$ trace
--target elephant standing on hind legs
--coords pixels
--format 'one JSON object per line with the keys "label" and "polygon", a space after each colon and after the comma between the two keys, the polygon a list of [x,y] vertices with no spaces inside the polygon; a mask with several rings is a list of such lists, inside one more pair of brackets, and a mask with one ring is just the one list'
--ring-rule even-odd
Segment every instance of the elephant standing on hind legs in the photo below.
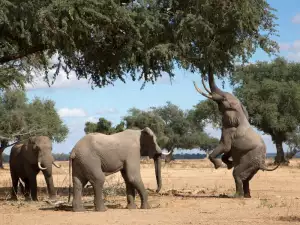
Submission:
{"label": "elephant standing on hind legs", "polygon": [[[86,135],[77,142],[70,155],[69,167],[70,179],[71,181],[71,167],[72,169],[73,193],[73,211],[84,211],[82,200],[82,189],[89,181],[93,187],[94,193],[94,202],[96,211],[106,211],[102,195],[103,187],[105,181],[105,177],[116,172],[120,171],[126,185],[127,203],[127,208],[132,209],[136,208],[135,201],[135,189],[141,197],[141,208],[145,209],[149,208],[147,192],[143,183],[140,172],[140,156],[147,156],[154,159],[157,184],[157,193],[161,188],[161,155],[164,154],[161,150],[156,141],[156,136],[150,128],[147,127],[142,130],[138,130],[128,129],[122,132],[109,135],[98,133],[91,133]],[[69,190],[69,202],[70,198],[71,190]],[[71,189],[71,184],[69,187]]]}
{"label": "elephant standing on hind legs", "polygon": [[[24,195],[26,200],[38,201],[37,194],[37,174],[42,170],[47,186],[48,194],[50,199],[56,199],[56,193],[55,188],[53,183],[52,170],[52,164],[58,168],[61,166],[56,165],[53,158],[52,153],[52,142],[50,138],[46,136],[37,136],[35,137],[31,137],[26,143],[22,144],[17,144],[12,147],[9,160],[11,177],[12,183],[11,200],[17,200],[17,192],[19,181],[21,188],[22,192]],[[24,184],[24,186],[20,181],[21,180]]]}
{"label": "elephant standing on hind legs", "polygon": [[[237,98],[233,94],[220,90],[216,85],[214,79],[212,67],[208,66],[208,75],[210,90],[205,86],[204,77],[202,75],[202,82],[204,89],[209,93],[207,94],[197,87],[194,81],[194,85],[197,91],[204,96],[216,102],[218,105],[219,110],[222,116],[222,129],[221,138],[219,144],[208,157],[217,170],[222,164],[221,160],[216,157],[223,154],[222,161],[226,164],[228,169],[234,167],[233,174],[236,186],[236,190],[235,197],[251,197],[250,193],[249,182],[257,172],[259,170],[273,171],[278,168],[279,164],[273,169],[268,169],[265,164],[266,152],[266,146],[262,138],[251,126],[248,120],[248,114],[245,108]],[[233,160],[232,162],[228,160],[231,155]]]}

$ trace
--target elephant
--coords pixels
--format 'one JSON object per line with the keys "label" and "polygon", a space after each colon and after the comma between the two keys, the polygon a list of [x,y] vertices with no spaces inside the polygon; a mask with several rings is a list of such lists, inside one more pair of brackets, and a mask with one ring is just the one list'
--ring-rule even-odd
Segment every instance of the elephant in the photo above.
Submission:
{"label": "elephant", "polygon": [[[10,169],[12,184],[11,196],[11,200],[17,200],[17,191],[19,182],[20,180],[20,184],[23,195],[24,193],[25,200],[29,200],[38,201],[37,194],[37,182],[36,177],[39,172],[42,171],[47,185],[48,194],[50,199],[52,200],[56,199],[56,193],[53,181],[52,170],[52,163],[55,167],[59,168],[61,167],[54,163],[54,159],[51,153],[52,149],[52,142],[50,138],[46,136],[35,136],[30,138],[24,143],[18,143],[13,146],[11,150],[9,159]],[[24,184],[23,186],[22,181]]]}
{"label": "elephant", "polygon": [[[267,168],[265,164],[266,152],[266,146],[262,138],[250,125],[248,113],[237,97],[230,93],[220,90],[215,83],[211,64],[208,68],[208,77],[210,90],[206,87],[203,74],[202,76],[202,83],[204,88],[208,93],[203,92],[194,82],[195,89],[203,96],[214,101],[218,104],[218,109],[222,116],[222,129],[221,138],[217,147],[210,153],[209,158],[217,170],[221,165],[223,160],[229,170],[234,166],[233,175],[236,186],[236,192],[234,197],[244,197],[251,198],[250,192],[249,183],[258,170],[268,171],[272,171],[278,168],[280,164],[271,169]],[[216,157],[222,155],[222,161]],[[232,157],[232,161],[228,161],[229,157]]]}
{"label": "elephant", "polygon": [[103,185],[105,181],[105,177],[112,174],[120,171],[126,185],[127,205],[128,209],[136,209],[135,198],[135,189],[141,197],[141,208],[146,209],[150,208],[148,201],[148,195],[142,180],[140,170],[140,156],[147,156],[154,159],[157,188],[156,192],[160,191],[162,185],[161,176],[161,156],[168,153],[163,152],[157,143],[155,134],[148,126],[143,129],[127,129],[121,132],[108,135],[100,133],[90,133],[81,138],[75,145],[70,154],[69,169],[70,182],[69,189],[69,203],[71,192],[71,178],[73,183],[73,196],[72,207],[74,212],[84,211],[84,209],[81,198],[83,188],[88,182],[92,185],[94,192],[94,199],[95,211],[106,211],[102,195]]}

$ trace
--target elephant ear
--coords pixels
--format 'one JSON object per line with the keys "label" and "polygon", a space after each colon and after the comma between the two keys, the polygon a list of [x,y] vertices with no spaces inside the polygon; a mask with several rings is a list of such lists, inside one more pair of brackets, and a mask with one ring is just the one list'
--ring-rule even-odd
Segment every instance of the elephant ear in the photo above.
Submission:
{"label": "elephant ear", "polygon": [[141,151],[140,149],[141,156],[149,156],[150,159],[154,157],[156,154],[161,153],[161,151],[157,144],[156,139],[156,137],[154,133],[149,127],[145,127],[142,131],[141,129],[141,135],[140,139]]}

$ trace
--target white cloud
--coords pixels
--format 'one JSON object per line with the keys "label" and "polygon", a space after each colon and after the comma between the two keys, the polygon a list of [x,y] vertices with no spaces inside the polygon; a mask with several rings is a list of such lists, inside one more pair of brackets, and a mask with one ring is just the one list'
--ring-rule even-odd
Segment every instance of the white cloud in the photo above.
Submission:
{"label": "white cloud", "polygon": [[97,118],[99,117],[91,116],[89,117],[84,121],[86,122],[90,122],[94,123],[98,122],[99,119]]}
{"label": "white cloud", "polygon": [[283,51],[287,52],[287,59],[291,60],[292,61],[300,62],[300,40],[295,40],[294,42],[290,43],[280,43],[279,46],[281,51]]}
{"label": "white cloud", "polygon": [[83,117],[87,116],[87,114],[83,109],[79,108],[71,108],[73,109],[67,108],[62,108],[58,110],[59,115],[62,117]]}
{"label": "white cloud", "polygon": [[104,108],[97,111],[98,116],[99,115],[112,114],[117,114],[120,112],[115,108]]}
{"label": "white cloud", "polygon": [[296,14],[292,19],[292,23],[299,24],[300,24],[300,13]]}
{"label": "white cloud", "polygon": [[[54,83],[54,84],[49,87],[47,83],[44,80],[43,76],[35,76],[35,77],[32,84],[26,84],[25,86],[27,91],[39,89],[43,89],[52,88],[50,89],[57,88],[75,88],[84,87],[88,87],[91,85],[87,82],[89,81],[85,79],[78,80],[75,75],[74,73],[71,73],[68,80],[66,73],[62,72],[57,76],[57,77]],[[54,79],[50,79],[50,83],[51,85],[51,81]]]}

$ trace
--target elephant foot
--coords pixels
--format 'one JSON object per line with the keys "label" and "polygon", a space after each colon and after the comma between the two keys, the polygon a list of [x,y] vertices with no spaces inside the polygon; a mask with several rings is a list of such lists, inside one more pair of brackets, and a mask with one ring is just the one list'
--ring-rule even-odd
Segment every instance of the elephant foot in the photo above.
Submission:
{"label": "elephant foot", "polygon": [[49,196],[49,199],[52,200],[56,200],[57,198],[57,196],[56,195],[53,195]]}
{"label": "elephant foot", "polygon": [[131,204],[127,204],[126,208],[129,209],[136,209],[137,208],[136,204],[132,203]]}
{"label": "elephant foot", "polygon": [[18,201],[18,198],[16,196],[13,196],[7,200],[11,201]]}
{"label": "elephant foot", "polygon": [[233,196],[233,198],[243,198],[244,196],[244,194],[239,193],[235,193]]}
{"label": "elephant foot", "polygon": [[29,197],[25,197],[25,201],[30,201],[33,200]]}
{"label": "elephant foot", "polygon": [[233,168],[233,164],[234,163],[230,162],[226,164],[228,170],[229,170]]}
{"label": "elephant foot", "polygon": [[244,196],[244,198],[251,198],[251,197],[250,193],[245,193]]}
{"label": "elephant foot", "polygon": [[151,208],[148,202],[147,203],[143,203],[141,206],[141,209],[151,209]]}
{"label": "elephant foot", "polygon": [[107,211],[107,207],[105,207],[104,205],[100,207],[96,207],[95,210],[95,211],[99,212],[103,212]]}
{"label": "elephant foot", "polygon": [[215,169],[217,169],[221,167],[222,165],[222,161],[218,159],[214,159],[216,160],[212,161],[214,165]]}
{"label": "elephant foot", "polygon": [[85,208],[83,207],[73,207],[72,211],[73,209],[73,212],[84,212],[85,210]]}

